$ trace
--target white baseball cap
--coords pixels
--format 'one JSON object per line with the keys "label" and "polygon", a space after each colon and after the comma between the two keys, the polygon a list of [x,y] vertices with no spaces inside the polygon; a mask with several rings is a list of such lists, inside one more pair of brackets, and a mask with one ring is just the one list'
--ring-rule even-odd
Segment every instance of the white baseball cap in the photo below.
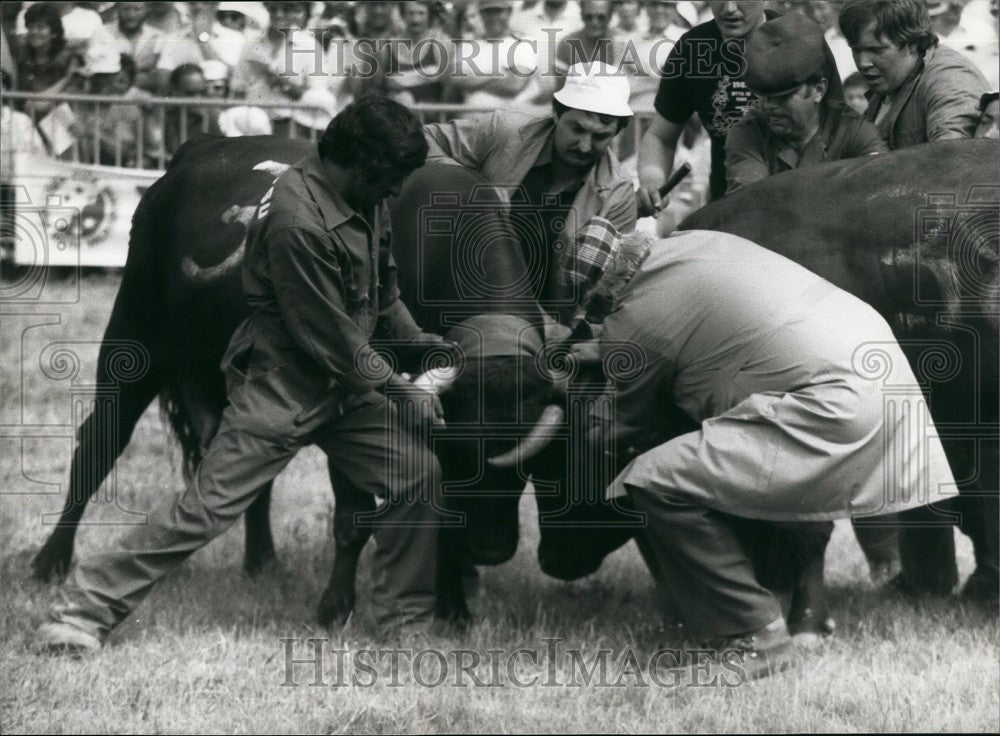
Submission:
{"label": "white baseball cap", "polygon": [[215,59],[203,60],[199,65],[207,82],[227,80],[229,76],[229,67],[222,61]]}
{"label": "white baseball cap", "polygon": [[112,45],[95,42],[89,45],[84,55],[84,65],[79,71],[80,75],[88,77],[97,74],[116,74],[121,71],[121,55],[119,50]]}
{"label": "white baseball cap", "polygon": [[302,106],[309,106],[313,109],[296,108],[292,110],[292,119],[299,125],[321,131],[325,130],[331,118],[335,116],[337,111],[337,98],[325,88],[315,87],[305,90],[298,102]]}
{"label": "white baseball cap", "polygon": [[564,87],[554,94],[554,99],[567,107],[600,114],[622,117],[632,116],[633,112],[629,106],[630,86],[627,75],[617,67],[603,62],[580,62],[569,68]]}

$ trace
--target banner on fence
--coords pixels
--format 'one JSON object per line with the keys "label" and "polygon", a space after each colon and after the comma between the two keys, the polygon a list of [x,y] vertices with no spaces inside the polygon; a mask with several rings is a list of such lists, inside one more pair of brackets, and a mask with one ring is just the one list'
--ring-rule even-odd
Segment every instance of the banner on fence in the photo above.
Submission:
{"label": "banner on fence", "polygon": [[13,259],[16,264],[31,267],[87,266],[122,267],[126,261],[132,216],[144,192],[163,172],[76,164],[40,155],[18,153],[13,156],[12,171],[3,171],[4,183],[10,186],[4,207],[12,210],[4,214],[6,236],[13,238]]}

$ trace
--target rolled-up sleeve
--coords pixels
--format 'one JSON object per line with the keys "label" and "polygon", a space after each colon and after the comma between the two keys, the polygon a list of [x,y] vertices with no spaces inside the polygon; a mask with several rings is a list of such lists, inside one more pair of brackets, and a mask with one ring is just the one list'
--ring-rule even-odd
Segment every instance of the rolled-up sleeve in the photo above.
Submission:
{"label": "rolled-up sleeve", "polygon": [[346,308],[346,295],[340,264],[329,236],[302,228],[288,228],[271,234],[268,252],[270,270],[280,312],[296,344],[316,362],[330,372],[337,382],[357,394],[378,390],[385,384],[391,374],[390,366],[369,346],[368,336],[350,317]]}
{"label": "rolled-up sleeve", "polygon": [[637,220],[637,204],[631,180],[621,180],[610,192],[603,212],[599,213],[613,223],[620,233],[629,233],[634,231]]}
{"label": "rolled-up sleeve", "polygon": [[729,130],[725,146],[725,168],[727,183],[727,192],[731,193],[743,187],[768,177],[771,173],[764,154],[763,143],[757,127],[750,117],[746,117]]}
{"label": "rolled-up sleeve", "polygon": [[448,158],[460,164],[478,171],[487,155],[493,135],[494,125],[494,114],[488,113],[465,119],[457,119],[444,123],[431,124],[424,126],[425,137],[429,146],[428,161],[439,161],[443,158]]}

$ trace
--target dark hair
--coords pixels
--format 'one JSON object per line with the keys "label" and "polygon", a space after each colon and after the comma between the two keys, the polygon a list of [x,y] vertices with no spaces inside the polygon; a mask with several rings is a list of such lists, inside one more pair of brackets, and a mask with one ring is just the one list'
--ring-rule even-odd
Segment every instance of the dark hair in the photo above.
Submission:
{"label": "dark hair", "polygon": [[979,109],[980,113],[985,112],[986,109],[991,103],[1000,99],[1000,92],[989,92],[982,95],[979,102]]}
{"label": "dark hair", "polygon": [[170,73],[168,82],[170,91],[172,91],[178,88],[182,79],[191,74],[198,74],[204,76],[204,72],[198,64],[190,63],[186,63],[178,66]]}
{"label": "dark hair", "polygon": [[39,2],[29,7],[25,12],[24,18],[25,26],[41,22],[47,24],[53,35],[52,46],[53,52],[58,53],[66,47],[65,31],[60,10],[54,2]]}
{"label": "dark hair", "polygon": [[424,164],[429,149],[420,121],[408,108],[390,98],[376,94],[367,94],[355,100],[333,118],[320,138],[317,147],[320,158],[346,168],[358,166],[371,172],[372,177],[394,178],[400,174],[408,174]]}
{"label": "dark hair", "polygon": [[874,21],[874,33],[876,37],[883,36],[899,46],[914,44],[921,56],[926,50],[938,44],[938,37],[932,32],[930,20],[924,0],[848,0],[839,14],[839,25],[842,33],[851,46],[856,45],[864,28]]}
{"label": "dark hair", "polygon": [[[591,113],[596,115],[602,124],[608,124],[614,120],[617,124],[616,134],[628,125],[632,118],[628,116],[617,116],[595,113]],[[561,117],[567,110],[574,109],[567,106],[553,98],[552,103],[553,112],[557,118]]]}

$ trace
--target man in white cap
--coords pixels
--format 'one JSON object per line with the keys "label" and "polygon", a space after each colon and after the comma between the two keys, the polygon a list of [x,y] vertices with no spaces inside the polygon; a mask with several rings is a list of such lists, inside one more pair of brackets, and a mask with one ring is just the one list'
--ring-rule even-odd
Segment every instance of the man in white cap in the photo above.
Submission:
{"label": "man in white cap", "polygon": [[429,160],[447,158],[478,171],[506,192],[512,203],[511,215],[522,234],[522,247],[532,273],[535,294],[544,308],[554,317],[566,317],[568,295],[559,293],[557,275],[581,224],[597,214],[611,221],[619,231],[630,232],[635,227],[636,209],[632,183],[622,171],[610,146],[613,139],[628,123],[633,113],[628,104],[630,90],[627,77],[612,66],[598,62],[578,64],[571,68],[564,87],[553,96],[551,115],[533,115],[506,110],[424,127],[430,147]]}
{"label": "man in white cap", "polygon": [[140,2],[117,2],[115,6],[116,20],[106,24],[92,37],[89,46],[105,45],[121,53],[130,55],[135,62],[136,68],[135,86],[150,92],[157,91],[157,76],[156,71],[162,51],[164,41],[162,32],[146,22],[149,4]]}

